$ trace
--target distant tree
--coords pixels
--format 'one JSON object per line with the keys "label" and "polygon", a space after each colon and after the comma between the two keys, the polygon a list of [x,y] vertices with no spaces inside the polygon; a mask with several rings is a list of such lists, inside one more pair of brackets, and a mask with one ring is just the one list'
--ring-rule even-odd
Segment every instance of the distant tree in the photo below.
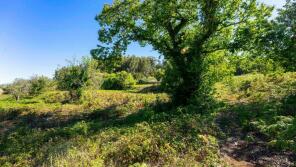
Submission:
{"label": "distant tree", "polygon": [[279,15],[276,19],[275,23],[273,26],[274,34],[272,43],[275,44],[273,48],[275,52],[273,58],[281,62],[284,68],[289,71],[295,71],[296,69],[296,1],[294,0],[287,0],[286,4],[283,9],[279,9]]}
{"label": "distant tree", "polygon": [[173,92],[175,103],[184,104],[188,102],[196,94],[200,94],[200,88],[203,81],[204,63],[204,58],[211,53],[221,50],[225,50],[234,51],[247,49],[246,44],[254,41],[262,32],[261,25],[266,23],[268,18],[271,14],[272,9],[254,0],[173,0],[169,1],[159,0],[117,0],[110,4],[105,5],[102,11],[96,18],[100,25],[99,36],[99,43],[98,48],[91,51],[92,55],[98,59],[103,60],[119,59],[130,43],[135,41],[139,42],[142,46],[149,44],[156,50],[163,55],[166,60],[170,62],[173,72]]}
{"label": "distant tree", "polygon": [[29,82],[30,82],[30,89],[29,94],[35,96],[33,95],[38,95],[45,91],[49,86],[50,84],[50,79],[44,76],[35,76],[31,78]]}
{"label": "distant tree", "polygon": [[11,84],[7,86],[7,89],[8,93],[14,96],[15,100],[20,100],[20,98],[24,97],[29,95],[30,91],[31,84],[30,84],[29,80],[19,79],[15,79],[15,81]]}
{"label": "distant tree", "polygon": [[122,57],[122,63],[119,69],[116,70],[119,71],[126,71],[130,73],[135,77],[138,79],[140,79],[144,77],[152,76],[154,73],[156,69],[156,61],[154,58],[150,57],[140,57],[132,56]]}

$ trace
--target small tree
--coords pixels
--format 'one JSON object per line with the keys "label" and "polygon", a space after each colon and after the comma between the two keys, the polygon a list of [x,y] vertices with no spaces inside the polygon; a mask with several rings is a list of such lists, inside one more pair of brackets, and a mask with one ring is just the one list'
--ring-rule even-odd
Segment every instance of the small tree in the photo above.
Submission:
{"label": "small tree", "polygon": [[35,76],[30,79],[30,90],[29,94],[34,96],[37,95],[41,94],[42,92],[46,90],[47,86],[48,88],[50,84],[50,79],[44,76]]}
{"label": "small tree", "polygon": [[87,67],[85,64],[81,63],[78,64],[72,63],[69,65],[56,70],[54,78],[57,82],[58,89],[63,90],[69,91],[72,100],[76,100],[80,98],[81,94],[81,89],[85,86],[88,79],[87,71]]}
{"label": "small tree", "polygon": [[21,98],[29,95],[30,91],[31,84],[30,83],[28,80],[20,79],[15,79],[15,81],[7,87],[8,93],[14,96],[15,100],[19,101],[20,99]]}

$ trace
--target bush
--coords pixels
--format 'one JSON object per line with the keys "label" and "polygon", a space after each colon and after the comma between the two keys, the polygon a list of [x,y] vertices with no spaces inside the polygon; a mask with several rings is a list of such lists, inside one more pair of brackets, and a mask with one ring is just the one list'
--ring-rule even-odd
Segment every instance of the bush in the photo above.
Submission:
{"label": "bush", "polygon": [[102,88],[108,90],[123,90],[132,88],[136,83],[136,82],[132,75],[131,74],[126,72],[127,71],[121,71],[123,72],[109,74],[103,83]]}
{"label": "bush", "polygon": [[38,95],[40,94],[48,88],[50,84],[50,79],[46,77],[42,76],[35,76],[30,79],[30,89],[29,94],[33,96]]}
{"label": "bush", "polygon": [[69,92],[65,91],[49,91],[51,92],[46,92],[39,96],[39,98],[45,102],[46,103],[64,103],[70,101],[71,98]]}
{"label": "bush", "polygon": [[89,89],[101,89],[104,82],[104,78],[106,74],[104,73],[98,72],[94,72],[90,74],[89,73],[89,77],[86,83],[86,87]]}
{"label": "bush", "polygon": [[59,90],[65,91],[69,91],[70,93],[71,99],[74,100],[74,101],[79,99],[81,94],[81,89],[85,86],[87,81],[88,81],[87,71],[87,67],[85,64],[81,63],[80,63],[77,65],[73,63],[68,66],[64,67],[63,67],[60,69],[56,70],[54,79],[57,81],[57,85]]}

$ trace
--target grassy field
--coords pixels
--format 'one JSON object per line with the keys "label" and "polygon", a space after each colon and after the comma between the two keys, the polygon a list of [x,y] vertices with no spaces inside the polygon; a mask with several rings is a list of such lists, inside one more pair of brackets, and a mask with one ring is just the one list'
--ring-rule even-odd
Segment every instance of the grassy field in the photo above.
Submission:
{"label": "grassy field", "polygon": [[[215,100],[208,103],[209,108],[203,109],[197,105],[192,105],[184,107],[172,107],[169,96],[157,91],[157,85],[151,85],[137,86],[134,90],[120,91],[92,90],[84,91],[81,100],[75,104],[67,104],[67,92],[47,92],[37,97],[24,99],[17,102],[9,95],[0,95],[0,166],[121,166],[131,166],[135,167],[146,166],[226,166],[235,163],[225,159],[225,154],[232,157],[242,149],[254,145],[254,149],[259,148],[274,154],[268,155],[276,160],[283,156],[287,158],[286,164],[292,166],[296,150],[296,122],[295,101],[296,73],[268,75],[255,74],[231,78],[216,84]],[[259,165],[261,156],[258,152],[245,151],[245,156],[235,157],[240,161],[246,161]],[[229,148],[228,142],[230,138],[242,143],[241,147]],[[263,163],[274,165],[274,161],[270,160]]]}

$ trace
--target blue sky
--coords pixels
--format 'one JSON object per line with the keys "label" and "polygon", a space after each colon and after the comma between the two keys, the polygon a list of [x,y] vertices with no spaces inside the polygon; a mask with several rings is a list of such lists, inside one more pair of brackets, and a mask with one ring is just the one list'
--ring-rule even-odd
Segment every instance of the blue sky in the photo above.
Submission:
{"label": "blue sky", "polygon": [[[97,46],[97,37],[98,24],[94,19],[95,15],[99,13],[105,3],[111,3],[113,0],[0,0],[0,84],[12,82],[15,78],[28,78],[33,75],[41,75],[52,76],[57,67],[66,64],[66,60],[70,60],[74,58],[78,58],[89,55],[89,51]],[[142,48],[133,43],[128,50],[128,54],[133,54],[143,56],[158,56],[157,52],[153,51],[151,47]],[[268,4],[280,7],[284,4],[284,0],[261,0]]]}

